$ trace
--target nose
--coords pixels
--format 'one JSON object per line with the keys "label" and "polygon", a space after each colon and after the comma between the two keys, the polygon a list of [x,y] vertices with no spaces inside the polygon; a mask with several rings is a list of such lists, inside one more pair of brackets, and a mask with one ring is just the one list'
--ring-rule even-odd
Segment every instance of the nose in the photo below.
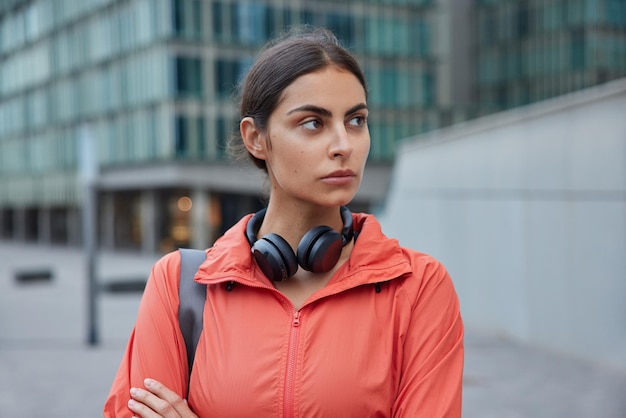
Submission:
{"label": "nose", "polygon": [[329,149],[329,153],[332,158],[348,158],[351,154],[353,150],[353,146],[351,140],[350,135],[346,128],[346,126],[342,123],[337,126],[333,131],[333,137]]}

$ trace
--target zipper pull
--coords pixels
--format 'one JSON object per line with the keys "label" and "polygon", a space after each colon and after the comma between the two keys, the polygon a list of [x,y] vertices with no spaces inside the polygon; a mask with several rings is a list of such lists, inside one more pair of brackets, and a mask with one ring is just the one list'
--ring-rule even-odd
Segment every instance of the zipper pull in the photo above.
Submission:
{"label": "zipper pull", "polygon": [[293,317],[293,321],[292,323],[293,327],[298,327],[300,324],[300,311],[298,310],[299,311],[295,311]]}

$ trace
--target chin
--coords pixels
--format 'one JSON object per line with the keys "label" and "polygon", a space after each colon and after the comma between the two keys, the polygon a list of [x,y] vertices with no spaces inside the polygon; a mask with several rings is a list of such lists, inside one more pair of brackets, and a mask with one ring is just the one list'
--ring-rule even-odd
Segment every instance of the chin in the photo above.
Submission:
{"label": "chin", "polygon": [[302,195],[302,199],[307,201],[314,205],[318,205],[322,207],[345,206],[349,204],[354,198],[357,192],[351,190],[349,191],[344,189],[343,191],[339,190],[335,190],[330,192],[321,190],[313,195],[308,192],[308,198]]}
{"label": "chin", "polygon": [[325,206],[345,206],[347,205],[353,200],[354,196],[350,196],[352,197],[341,199],[336,199],[332,201],[327,203]]}

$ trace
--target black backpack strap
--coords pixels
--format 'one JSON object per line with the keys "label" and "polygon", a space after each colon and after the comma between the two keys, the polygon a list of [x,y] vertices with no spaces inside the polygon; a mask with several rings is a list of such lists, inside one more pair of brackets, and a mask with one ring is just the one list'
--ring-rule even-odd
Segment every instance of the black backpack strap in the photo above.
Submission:
{"label": "black backpack strap", "polygon": [[206,258],[206,254],[204,250],[187,249],[179,249],[180,255],[179,299],[180,301],[178,314],[179,324],[186,347],[188,362],[188,377],[190,377],[195,355],[196,348],[203,326],[203,313],[206,296],[206,286],[195,282],[194,277],[199,267]]}

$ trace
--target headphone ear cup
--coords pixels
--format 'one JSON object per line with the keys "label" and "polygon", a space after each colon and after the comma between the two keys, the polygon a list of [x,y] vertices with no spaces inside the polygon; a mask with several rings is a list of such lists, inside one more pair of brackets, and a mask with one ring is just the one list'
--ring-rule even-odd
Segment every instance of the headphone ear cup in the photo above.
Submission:
{"label": "headphone ear cup", "polygon": [[255,242],[252,248],[252,253],[258,265],[264,274],[273,281],[283,281],[295,274],[297,270],[298,266],[296,257],[288,243],[280,236],[271,232]]}
{"label": "headphone ear cup", "polygon": [[334,230],[328,226],[322,225],[313,228],[304,235],[299,244],[297,250],[297,259],[300,266],[309,271],[316,273],[322,273],[330,271],[335,265],[340,257],[343,245],[342,236]]}

